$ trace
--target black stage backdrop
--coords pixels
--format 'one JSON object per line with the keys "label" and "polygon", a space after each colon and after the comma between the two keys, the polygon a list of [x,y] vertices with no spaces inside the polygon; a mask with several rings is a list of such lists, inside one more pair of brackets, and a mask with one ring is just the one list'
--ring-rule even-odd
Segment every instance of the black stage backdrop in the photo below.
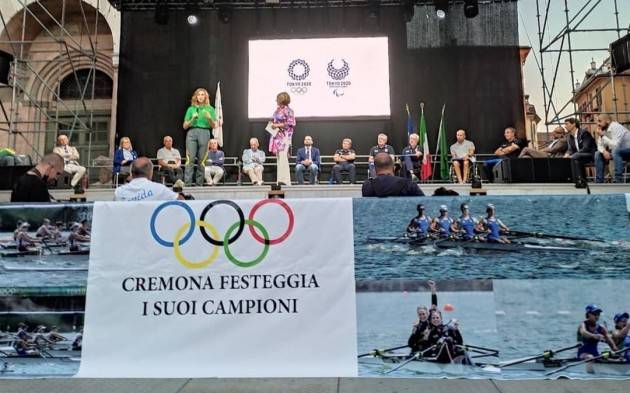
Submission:
{"label": "black stage backdrop", "polygon": [[[123,12],[118,97],[117,139],[123,136],[130,136],[135,149],[142,155],[154,156],[164,135],[171,134],[183,154],[185,133],[182,129],[183,116],[195,87],[207,87],[213,100],[217,81],[221,81],[224,116],[224,149],[227,156],[239,155],[251,136],[258,137],[264,147],[268,140],[263,122],[252,122],[247,119],[248,39],[389,36],[391,118],[378,120],[346,120],[300,121],[300,114],[296,113],[298,123],[293,144],[300,147],[304,134],[312,135],[323,154],[333,154],[343,137],[351,137],[359,154],[367,154],[369,147],[375,144],[377,133],[382,130],[390,136],[390,143],[399,151],[406,143],[407,116],[404,108],[406,103],[411,104],[416,128],[420,101],[425,102],[430,148],[434,153],[442,104],[446,104],[447,136],[451,145],[457,128],[464,127],[480,153],[492,151],[501,142],[504,126],[515,125],[521,132],[523,127],[522,80],[518,47],[455,46],[425,49],[407,49],[406,25],[398,7],[381,8],[380,18],[369,18],[365,8],[235,10],[229,24],[219,22],[215,11],[199,12],[200,22],[195,26],[187,25],[184,12],[171,12],[168,25],[155,24],[153,11]],[[273,101],[268,103],[270,117],[276,107]]]}

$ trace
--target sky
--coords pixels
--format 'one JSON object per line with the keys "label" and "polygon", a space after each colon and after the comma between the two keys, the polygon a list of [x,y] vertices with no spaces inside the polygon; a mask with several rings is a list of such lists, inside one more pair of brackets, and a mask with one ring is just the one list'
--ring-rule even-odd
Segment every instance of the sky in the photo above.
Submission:
{"label": "sky", "polygon": [[[533,48],[528,57],[524,69],[524,93],[530,95],[530,103],[534,104],[539,115],[543,120],[539,126],[539,131],[544,130],[544,113],[542,79],[535,57],[540,61],[536,0],[519,0],[518,4],[519,16],[519,37],[521,46],[529,46]],[[593,29],[616,28],[616,21],[614,10],[615,0],[567,0],[569,12],[569,20],[573,18],[583,6],[588,5],[585,11],[595,6],[594,10],[585,18],[577,28],[582,29]],[[538,0],[541,14],[541,26],[546,6],[550,1],[549,14],[544,40],[546,45],[565,28],[566,22],[564,0]],[[555,92],[553,101],[558,111],[571,99],[572,91],[569,58],[568,53],[563,53],[560,60]],[[572,49],[586,49],[605,48],[618,37],[616,32],[573,32],[571,36]],[[573,53],[574,80],[583,81],[586,72],[593,58],[599,67],[604,59],[608,57],[608,51],[589,51]],[[619,13],[619,27],[627,29],[630,24],[630,0],[616,0]],[[554,53],[545,53],[544,60],[546,79],[550,89],[552,82],[558,54]],[[573,28],[586,12],[582,12],[571,25]],[[571,103],[562,114],[570,114],[573,110]],[[560,49],[560,40],[553,48]],[[550,120],[554,112],[550,112]]]}

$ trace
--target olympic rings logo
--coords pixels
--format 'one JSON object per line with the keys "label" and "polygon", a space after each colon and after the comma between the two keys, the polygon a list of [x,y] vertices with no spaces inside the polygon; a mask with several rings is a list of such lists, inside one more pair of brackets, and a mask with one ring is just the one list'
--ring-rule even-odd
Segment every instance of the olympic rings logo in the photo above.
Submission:
{"label": "olympic rings logo", "polygon": [[[223,248],[225,255],[230,262],[239,267],[246,268],[256,266],[264,260],[268,253],[269,247],[283,242],[289,237],[293,230],[295,220],[293,211],[285,202],[279,199],[266,199],[258,202],[253,206],[246,220],[243,210],[234,202],[227,200],[219,200],[211,202],[202,210],[199,220],[196,220],[194,213],[190,206],[181,201],[168,201],[158,206],[153,213],[150,220],[150,232],[156,242],[162,246],[169,248],[173,248],[174,254],[179,263],[185,267],[192,269],[203,268],[212,264],[217,258],[221,247]],[[288,217],[288,226],[284,233],[274,239],[270,239],[268,231],[259,221],[255,220],[255,214],[261,207],[268,204],[276,204],[283,208]],[[191,222],[183,224],[176,232],[173,241],[168,241],[159,236],[156,229],[156,222],[160,213],[169,206],[177,206],[183,208]],[[213,246],[210,255],[201,261],[190,261],[183,256],[181,246],[187,242],[193,234],[196,226],[200,227],[200,232],[204,239]],[[236,257],[230,248],[231,244],[241,237],[246,225],[252,237],[258,242],[264,245],[262,252],[254,259],[247,261],[241,260]],[[238,216],[238,220],[230,225],[222,239],[216,228],[205,219],[211,209],[219,205],[226,205],[234,209]]]}
{"label": "olympic rings logo", "polygon": [[304,94],[308,92],[308,88],[306,87],[293,87],[289,90],[293,93],[300,94],[300,95]]}

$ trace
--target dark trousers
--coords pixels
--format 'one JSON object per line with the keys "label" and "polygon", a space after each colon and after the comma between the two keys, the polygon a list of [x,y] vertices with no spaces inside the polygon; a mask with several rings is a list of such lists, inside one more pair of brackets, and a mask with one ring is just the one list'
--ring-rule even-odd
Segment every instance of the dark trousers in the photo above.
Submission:
{"label": "dark trousers", "polygon": [[178,180],[182,180],[183,178],[183,172],[181,168],[161,167],[159,171],[160,176],[164,176],[166,184],[172,184],[176,182]]}
{"label": "dark trousers", "polygon": [[333,182],[337,184],[341,184],[341,172],[344,171],[348,172],[350,184],[355,184],[356,171],[354,163],[345,162],[341,162],[333,166]]}
{"label": "dark trousers", "polygon": [[404,157],[404,159],[402,162],[402,169],[401,167],[402,175],[406,178],[411,178],[411,174],[410,171],[414,171],[413,172],[418,174],[418,177],[420,177],[420,168],[422,161],[420,160],[413,160],[409,157]]}
{"label": "dark trousers", "polygon": [[593,162],[594,157],[594,153],[579,152],[571,155],[571,164],[573,181],[576,182],[581,179],[586,180],[586,172],[585,165]]}

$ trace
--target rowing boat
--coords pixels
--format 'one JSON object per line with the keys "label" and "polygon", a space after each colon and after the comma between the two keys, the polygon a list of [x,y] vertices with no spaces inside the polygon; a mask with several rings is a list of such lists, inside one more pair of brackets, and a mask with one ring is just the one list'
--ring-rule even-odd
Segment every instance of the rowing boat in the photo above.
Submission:
{"label": "rowing boat", "polygon": [[56,252],[46,252],[45,248],[30,249],[23,251],[10,251],[0,252],[0,256],[6,258],[11,258],[28,256],[47,255],[61,255],[65,256],[74,255],[89,255],[90,251],[90,247],[84,247],[74,251],[68,250],[64,250]]}
{"label": "rowing boat", "polygon": [[[601,359],[589,363],[576,365],[575,367],[569,367],[565,373],[588,373],[592,366],[592,373],[596,375],[623,376],[630,376],[630,364],[620,360],[608,359]],[[581,359],[571,358],[556,359],[552,358],[550,359],[541,359],[533,360],[513,365],[502,367],[502,371],[527,371],[548,372],[558,368],[565,367],[572,363],[581,361]]]}
{"label": "rowing boat", "polygon": [[[45,242],[46,246],[49,247],[53,248],[66,247],[68,243],[64,242]],[[0,248],[2,248],[8,250],[14,250],[18,247],[17,243],[13,242],[9,243],[0,244]]]}
{"label": "rowing boat", "polygon": [[412,246],[432,246],[443,249],[449,249],[460,248],[468,250],[509,252],[528,252],[532,251],[537,252],[571,253],[584,252],[588,250],[581,248],[556,246],[522,242],[502,243],[486,242],[474,240],[469,241],[456,239],[441,239],[437,240],[429,238],[415,238],[403,236],[397,237],[367,237],[368,243],[391,243],[406,244]]}
{"label": "rowing boat", "polygon": [[74,271],[88,271],[88,266],[66,267],[42,266],[17,266],[4,264],[2,266],[5,271],[22,272],[51,272]]}
{"label": "rowing boat", "polygon": [[421,374],[427,374],[457,376],[467,375],[472,373],[495,374],[500,373],[500,368],[494,364],[478,363],[467,364],[459,363],[438,363],[435,358],[420,358],[411,360],[413,356],[408,353],[392,352],[385,352],[359,358],[359,364],[364,366],[377,367],[384,373],[389,372],[401,366],[407,361],[401,369]]}

